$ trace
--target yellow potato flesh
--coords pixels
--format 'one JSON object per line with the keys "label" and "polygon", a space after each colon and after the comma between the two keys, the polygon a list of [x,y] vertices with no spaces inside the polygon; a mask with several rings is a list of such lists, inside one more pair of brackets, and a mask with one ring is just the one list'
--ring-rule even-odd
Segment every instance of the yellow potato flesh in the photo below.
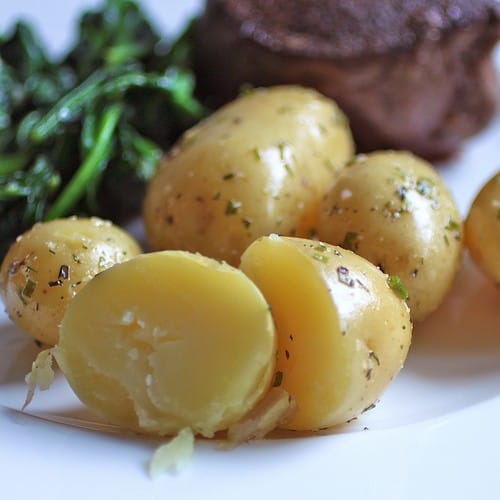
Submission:
{"label": "yellow potato flesh", "polygon": [[124,231],[110,222],[95,218],[81,218],[72,217],[35,224],[29,231],[18,237],[7,253],[2,264],[0,276],[0,287],[9,317],[24,331],[34,338],[46,344],[53,345],[57,342],[59,327],[67,305],[93,276],[117,263],[125,261],[141,253],[138,243]]}
{"label": "yellow potato flesh", "polygon": [[466,244],[473,259],[484,273],[492,279],[495,283],[500,284],[500,172],[492,177],[480,190],[473,202],[466,220],[465,227]]}
{"label": "yellow potato flesh", "polygon": [[387,277],[367,261],[349,251],[321,243],[295,238],[284,238],[273,235],[258,240],[248,248],[242,257],[241,269],[257,284],[271,306],[278,336],[278,352],[275,379],[297,402],[297,413],[282,427],[295,430],[315,430],[346,422],[376,402],[384,389],[401,368],[409,347],[412,329],[407,306],[388,286]]}
{"label": "yellow potato flesh", "polygon": [[55,356],[75,392],[81,400],[114,423],[136,431],[163,435],[174,434],[186,426],[207,437],[238,421],[268,389],[273,371],[276,348],[275,332],[269,308],[261,293],[243,273],[224,263],[186,252],[167,251],[143,255],[98,275],[71,303],[64,318]]}
{"label": "yellow potato flesh", "polygon": [[148,187],[144,205],[144,220],[150,242],[154,250],[177,249],[199,252],[237,266],[241,253],[258,237],[275,232],[287,235],[309,236],[314,225],[319,204],[326,188],[353,155],[354,148],[352,136],[346,119],[334,102],[311,90],[292,86],[282,86],[266,89],[259,89],[232,102],[187,132],[165,159]]}

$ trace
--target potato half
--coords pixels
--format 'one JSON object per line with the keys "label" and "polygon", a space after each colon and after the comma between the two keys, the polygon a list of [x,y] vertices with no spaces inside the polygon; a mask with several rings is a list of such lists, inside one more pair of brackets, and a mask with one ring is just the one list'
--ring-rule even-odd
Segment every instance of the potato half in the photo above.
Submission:
{"label": "potato half", "polygon": [[485,184],[474,199],[469,211],[465,224],[465,238],[468,249],[473,259],[481,270],[496,283],[500,285],[500,171],[485,183]]}
{"label": "potato half", "polygon": [[281,86],[254,90],[222,108],[207,119],[188,131],[165,159],[148,187],[144,205],[144,219],[148,237],[154,250],[177,249],[193,251],[237,265],[242,252],[257,237],[275,232],[286,235],[309,236],[314,225],[317,210],[325,189],[353,156],[354,146],[348,122],[336,104],[313,90],[291,86]]}
{"label": "potato half", "polygon": [[186,426],[207,438],[238,421],[268,389],[273,371],[276,349],[276,336],[269,307],[259,290],[242,272],[225,264],[199,255],[178,251],[167,251],[142,255],[99,274],[75,298],[69,306],[63,321],[55,357],[75,392],[83,402],[113,423],[134,431],[162,435],[175,434]]}
{"label": "potato half", "polygon": [[126,260],[141,253],[138,243],[125,231],[109,222],[96,218],[81,218],[71,217],[36,224],[29,230],[17,238],[4,258],[0,273],[0,289],[9,315],[13,322],[32,337],[48,345],[53,345],[57,342],[59,327],[68,304],[93,276],[115,264]]}
{"label": "potato half", "polygon": [[413,320],[422,320],[440,305],[451,286],[459,266],[462,248],[462,220],[454,199],[438,173],[429,163],[407,152],[401,151],[381,151],[359,156],[345,169],[328,191],[322,203],[317,229],[318,239],[352,250],[390,274],[399,276],[409,292],[408,302]]}
{"label": "potato half", "polygon": [[271,235],[259,239],[248,248],[242,256],[241,268],[259,287],[271,306],[278,336],[278,353],[274,384],[279,385],[296,399],[297,411],[284,427],[295,430],[315,430],[343,423],[358,415],[376,402],[382,392],[402,367],[410,345],[412,328],[406,303],[389,286],[387,276],[366,260],[350,251],[315,241]]}

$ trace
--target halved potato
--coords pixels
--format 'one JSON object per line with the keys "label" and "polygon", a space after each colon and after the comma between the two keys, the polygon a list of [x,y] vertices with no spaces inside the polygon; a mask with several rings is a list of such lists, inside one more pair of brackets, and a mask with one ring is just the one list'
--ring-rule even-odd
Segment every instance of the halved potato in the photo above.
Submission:
{"label": "halved potato", "polygon": [[389,286],[388,277],[366,260],[350,251],[316,241],[272,235],[257,240],[242,255],[241,269],[258,285],[271,307],[278,335],[278,353],[274,382],[296,399],[297,411],[283,427],[295,430],[315,430],[346,422],[374,404],[389,383],[402,367],[410,344],[412,327],[406,302]]}
{"label": "halved potato", "polygon": [[99,274],[70,303],[62,324],[59,343],[55,350],[55,357],[73,389],[82,401],[113,423],[135,431],[161,435],[174,434],[187,427],[207,438],[233,424],[246,414],[269,388],[273,371],[276,349],[276,337],[269,307],[258,288],[240,271],[226,264],[199,255],[178,251],[166,251],[142,255]]}

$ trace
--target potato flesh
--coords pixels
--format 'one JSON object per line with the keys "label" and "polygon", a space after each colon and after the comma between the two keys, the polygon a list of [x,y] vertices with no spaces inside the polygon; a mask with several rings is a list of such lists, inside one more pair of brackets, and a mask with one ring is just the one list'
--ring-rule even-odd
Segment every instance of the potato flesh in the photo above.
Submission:
{"label": "potato flesh", "polygon": [[0,276],[0,287],[8,314],[14,323],[34,338],[48,345],[53,345],[57,342],[59,326],[62,320],[67,305],[93,276],[118,262],[122,262],[142,252],[135,240],[124,231],[111,223],[97,218],[79,218],[71,217],[37,224],[18,238],[10,248],[3,261]]}
{"label": "potato flesh", "polygon": [[490,178],[481,189],[474,200],[469,211],[465,225],[466,243],[472,257],[482,271],[496,283],[500,285],[500,171]]}
{"label": "potato flesh", "polygon": [[144,218],[148,236],[154,249],[179,249],[193,251],[237,265],[242,252],[257,237],[275,232],[304,236],[309,235],[316,218],[316,213],[325,188],[352,157],[354,150],[353,141],[348,124],[339,108],[334,103],[314,91],[291,86],[257,90],[234,101],[186,133],[181,141],[164,160],[148,189],[144,206]]}
{"label": "potato flesh", "polygon": [[63,321],[60,340],[55,356],[75,392],[87,405],[101,413],[112,422],[136,431],[164,435],[174,435],[186,426],[207,437],[239,420],[268,389],[273,370],[276,342],[274,328],[268,305],[254,284],[241,272],[227,265],[198,255],[172,251],[143,255],[99,275],[81,291],[70,305]]}
{"label": "potato flesh", "polygon": [[450,193],[440,177],[430,164],[406,152],[394,151],[382,151],[359,156],[356,161],[349,165],[330,188],[322,203],[317,229],[318,238],[329,243],[346,247],[379,266],[387,273],[400,276],[409,293],[409,304],[413,321],[421,321],[438,307],[450,288],[459,266],[462,247],[462,225],[460,213]]}
{"label": "potato flesh", "polygon": [[283,428],[295,430],[315,430],[346,422],[377,401],[384,389],[401,368],[411,341],[411,325],[407,306],[388,286],[386,276],[368,262],[349,251],[309,240],[272,236],[257,240],[242,256],[241,268],[259,287],[271,306],[278,336],[278,351],[275,380],[297,401],[297,411]]}

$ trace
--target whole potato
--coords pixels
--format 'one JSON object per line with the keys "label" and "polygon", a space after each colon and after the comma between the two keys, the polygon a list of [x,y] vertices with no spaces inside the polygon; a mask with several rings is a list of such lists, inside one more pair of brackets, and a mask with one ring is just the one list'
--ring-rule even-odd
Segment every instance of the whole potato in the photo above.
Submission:
{"label": "whole potato", "polygon": [[242,255],[241,268],[258,286],[271,307],[278,337],[278,351],[274,383],[289,393],[296,401],[297,412],[281,427],[294,430],[315,430],[347,422],[372,406],[402,367],[410,345],[412,328],[408,307],[402,298],[390,287],[388,277],[368,261],[350,251],[316,241],[273,235],[257,239]]}
{"label": "whole potato", "polygon": [[495,282],[500,285],[500,172],[497,172],[494,176],[485,183],[473,201],[468,214],[465,224],[465,241],[471,256],[480,269]]}
{"label": "whole potato", "polygon": [[148,188],[144,205],[144,220],[148,236],[153,249],[179,249],[199,252],[210,257],[222,259],[234,265],[238,264],[241,253],[257,237],[274,232],[287,235],[310,235],[325,186],[329,185],[347,161],[351,159],[354,149],[351,133],[346,119],[335,103],[312,90],[293,86],[281,86],[272,88],[254,90],[222,108],[210,117],[187,132],[179,143],[164,160]]}
{"label": "whole potato", "polygon": [[207,438],[239,421],[269,389],[274,368],[276,349],[276,336],[270,309],[258,288],[240,271],[223,262],[182,251],[166,251],[144,254],[112,267],[94,278],[70,303],[62,323],[59,342],[54,351],[58,363],[73,389],[80,399],[112,423],[137,432],[161,435],[175,434],[187,427]]}
{"label": "whole potato", "polygon": [[462,246],[462,223],[459,211],[451,194],[435,169],[427,162],[409,153],[401,151],[382,151],[359,156],[343,172],[328,191],[322,202],[317,228],[318,239],[352,250],[366,258],[389,274],[399,276],[409,292],[408,302],[413,320],[422,320],[440,305],[451,285],[459,265]]}
{"label": "whole potato", "polygon": [[0,272],[0,290],[9,316],[14,323],[35,339],[46,344],[53,345],[57,343],[59,327],[68,303],[96,274],[119,262],[124,261],[140,253],[141,249],[135,240],[123,230],[106,221],[96,218],[81,218],[71,217],[36,224],[29,230],[17,238],[10,248],[3,261]]}

